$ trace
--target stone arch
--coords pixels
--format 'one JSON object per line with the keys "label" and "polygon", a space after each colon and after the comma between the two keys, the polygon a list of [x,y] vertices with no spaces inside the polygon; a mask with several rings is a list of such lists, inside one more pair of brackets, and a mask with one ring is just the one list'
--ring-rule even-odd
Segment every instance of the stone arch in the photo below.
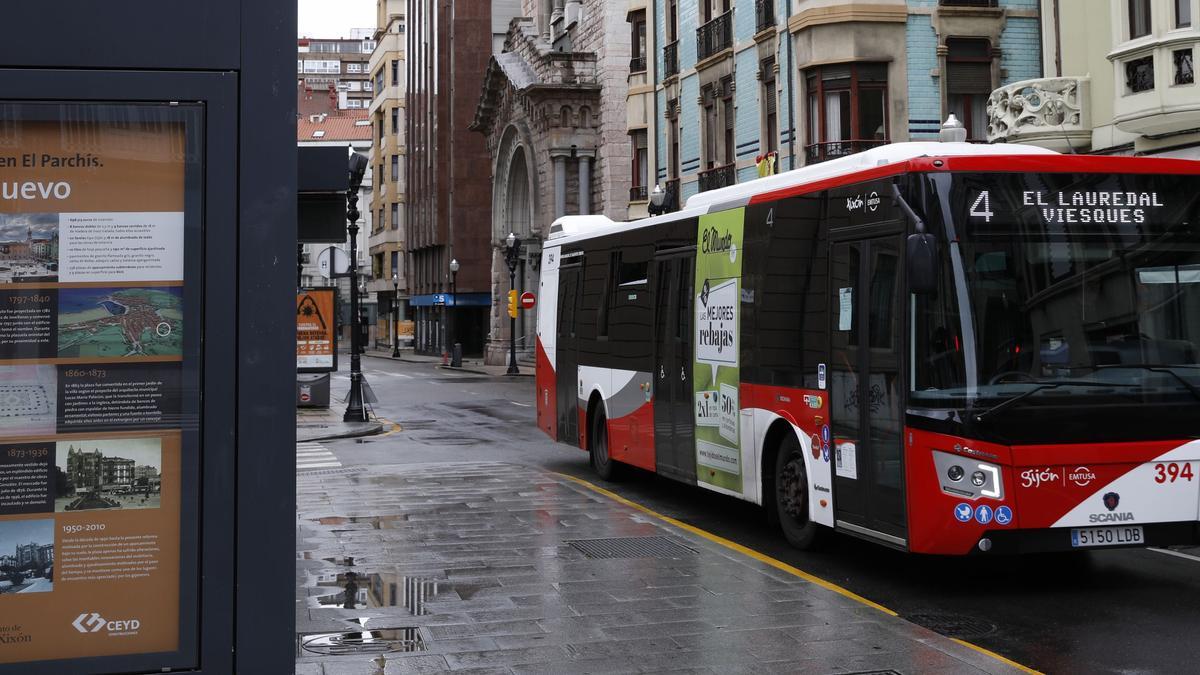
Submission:
{"label": "stone arch", "polygon": [[591,118],[591,109],[587,106],[582,106],[579,111],[579,128],[585,130],[589,129],[592,125]]}
{"label": "stone arch", "polygon": [[534,232],[534,220],[538,211],[537,175],[527,131],[511,124],[504,132],[496,156],[496,165],[493,172],[495,177],[493,193],[493,243],[500,246],[511,231],[523,239],[530,237]]}
{"label": "stone arch", "polygon": [[560,115],[559,126],[566,128],[571,127],[573,122],[572,117],[572,108],[568,105],[561,106]]}

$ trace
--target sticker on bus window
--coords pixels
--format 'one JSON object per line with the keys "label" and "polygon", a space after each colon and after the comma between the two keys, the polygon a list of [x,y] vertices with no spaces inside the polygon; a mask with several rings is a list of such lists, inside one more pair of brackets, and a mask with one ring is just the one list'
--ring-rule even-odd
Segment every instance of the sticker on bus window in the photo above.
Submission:
{"label": "sticker on bus window", "polygon": [[856,444],[854,442],[837,440],[835,443],[835,459],[836,475],[840,477],[857,480]]}
{"label": "sticker on bus window", "polygon": [[850,331],[852,327],[853,305],[853,287],[839,288],[839,311],[838,330],[843,332]]}
{"label": "sticker on bus window", "polygon": [[739,417],[738,388],[721,382],[720,387],[720,417],[719,432],[722,437],[731,443],[737,444],[739,439]]}

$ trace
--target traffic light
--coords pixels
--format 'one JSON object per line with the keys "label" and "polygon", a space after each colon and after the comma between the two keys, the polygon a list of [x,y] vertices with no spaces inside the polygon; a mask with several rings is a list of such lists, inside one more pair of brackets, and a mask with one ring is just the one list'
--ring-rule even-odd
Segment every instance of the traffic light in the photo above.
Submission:
{"label": "traffic light", "polygon": [[517,318],[518,314],[518,295],[516,290],[510,290],[508,293],[508,313],[511,318]]}

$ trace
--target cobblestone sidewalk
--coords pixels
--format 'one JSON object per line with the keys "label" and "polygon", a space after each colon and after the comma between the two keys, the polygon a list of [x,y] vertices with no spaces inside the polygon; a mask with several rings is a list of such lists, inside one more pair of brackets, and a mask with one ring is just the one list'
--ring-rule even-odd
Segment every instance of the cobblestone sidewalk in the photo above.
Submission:
{"label": "cobblestone sidewalk", "polygon": [[465,673],[604,673],[627,672],[763,673],[1007,673],[1016,669],[954,641],[646,514],[562,477],[511,464],[457,463],[353,468],[301,474],[298,479],[297,674],[323,674],[460,672]]}

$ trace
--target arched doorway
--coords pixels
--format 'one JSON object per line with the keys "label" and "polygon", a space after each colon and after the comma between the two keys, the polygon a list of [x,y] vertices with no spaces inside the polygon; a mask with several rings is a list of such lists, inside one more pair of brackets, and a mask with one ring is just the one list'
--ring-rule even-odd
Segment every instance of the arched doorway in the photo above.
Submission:
{"label": "arched doorway", "polygon": [[[522,241],[520,262],[516,270],[515,287],[518,292],[531,291],[537,293],[539,285],[538,267],[540,262],[540,252],[534,249],[541,236],[534,223],[537,197],[537,178],[530,162],[530,147],[523,139],[525,135],[514,125],[506,130],[498,155],[493,207],[493,236],[497,307],[493,313],[492,342],[489,361],[498,364],[507,363],[509,345],[510,323],[506,310],[509,276],[506,260],[506,239],[510,231]],[[516,323],[516,343],[519,361],[531,362],[534,356],[536,327],[536,312],[521,312]]]}

